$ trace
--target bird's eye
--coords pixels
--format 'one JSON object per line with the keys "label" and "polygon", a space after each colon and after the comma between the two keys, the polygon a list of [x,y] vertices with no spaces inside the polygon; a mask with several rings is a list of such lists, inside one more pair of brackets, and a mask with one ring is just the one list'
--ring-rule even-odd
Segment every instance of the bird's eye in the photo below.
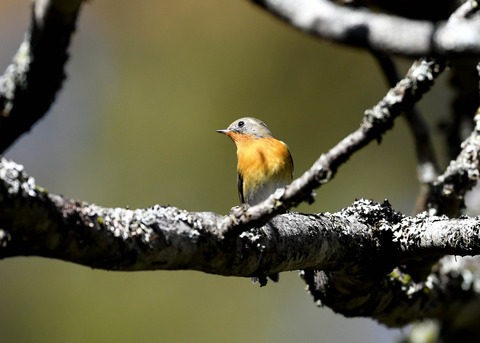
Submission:
{"label": "bird's eye", "polygon": [[240,127],[240,128],[244,126],[245,124],[245,122],[244,121],[240,121],[239,123],[238,121],[238,127]]}

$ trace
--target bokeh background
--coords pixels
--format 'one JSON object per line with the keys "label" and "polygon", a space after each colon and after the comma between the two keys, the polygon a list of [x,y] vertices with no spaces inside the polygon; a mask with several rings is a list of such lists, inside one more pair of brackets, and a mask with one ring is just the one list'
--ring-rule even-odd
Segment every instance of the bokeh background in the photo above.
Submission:
{"label": "bokeh background", "polygon": [[[294,157],[296,177],[300,175],[324,152],[359,125],[364,111],[382,98],[387,88],[374,60],[366,52],[325,42],[297,32],[247,1],[203,0],[157,1],[97,0],[84,4],[73,41],[66,82],[49,114],[7,152],[7,157],[23,164],[40,185],[52,192],[106,206],[146,207],[157,203],[172,205],[189,210],[225,213],[237,203],[234,144],[215,132],[241,116],[256,116],[265,121],[277,137],[287,142]],[[401,330],[387,329],[368,319],[347,319],[326,308],[317,308],[304,290],[304,285],[297,272],[281,273],[281,283],[260,288],[244,278],[230,278],[189,271],[109,272],[44,258],[19,257],[0,261],[0,334],[2,342],[121,342],[144,341],[177,342],[385,342],[401,336]],[[314,205],[302,205],[296,210],[304,212],[335,212],[363,196],[380,202],[387,197],[395,208],[409,214],[412,210],[418,186],[412,140],[403,120],[399,119],[380,145],[372,144],[354,156],[339,172],[333,181],[320,189]],[[0,68],[5,69],[18,48],[29,22],[30,2],[26,0],[1,0],[0,5]],[[440,80],[440,85],[422,101],[421,107],[432,123],[446,114],[449,97],[445,80]],[[409,61],[400,61],[404,71]]]}

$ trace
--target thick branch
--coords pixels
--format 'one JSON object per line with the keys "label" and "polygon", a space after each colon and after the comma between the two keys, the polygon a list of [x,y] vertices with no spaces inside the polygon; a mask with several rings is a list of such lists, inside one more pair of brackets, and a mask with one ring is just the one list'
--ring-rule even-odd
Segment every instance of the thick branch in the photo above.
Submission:
{"label": "thick branch", "polygon": [[172,207],[155,206],[145,209],[106,208],[69,199],[48,193],[27,176],[20,165],[0,159],[0,226],[4,232],[0,256],[36,255],[56,258],[99,268],[121,270],[166,269],[190,269],[223,275],[248,276],[261,269],[266,275],[279,271],[300,269],[349,270],[371,267],[373,261],[382,255],[381,263],[391,268],[402,262],[426,256],[459,255],[480,253],[480,241],[476,229],[480,219],[470,218],[451,220],[447,218],[419,216],[412,218],[394,212],[388,204],[380,205],[368,202],[358,202],[352,207],[335,214],[309,215],[297,213],[290,213],[277,217],[260,229],[255,228],[236,237],[226,238],[221,236],[222,215],[208,212],[190,212]]}
{"label": "thick branch", "polygon": [[[449,219],[445,217],[428,217],[424,214],[411,218],[395,212],[387,202],[383,204],[362,200],[337,213],[312,215],[292,213],[277,216],[263,227],[250,229],[236,237],[223,237],[220,229],[223,216],[206,212],[189,212],[171,207],[156,206],[146,209],[103,208],[99,206],[75,201],[51,194],[38,187],[18,164],[0,159],[0,257],[30,255],[50,257],[102,269],[121,270],[188,269],[229,276],[263,276],[286,270],[305,269],[305,277],[315,298],[322,301],[343,314],[372,316],[389,325],[399,325],[423,317],[437,317],[444,314],[444,306],[451,306],[453,301],[466,301],[463,297],[454,298],[451,292],[466,292],[463,284],[441,279],[417,285],[400,274],[389,274],[399,264],[421,258],[448,254],[463,255],[480,254],[480,218]],[[452,303],[438,300],[449,296]],[[328,283],[321,279],[321,275],[328,275]],[[320,273],[311,272],[320,269],[324,271]]]}
{"label": "thick branch", "polygon": [[65,78],[64,66],[68,57],[67,51],[82,0],[46,0],[35,2],[29,29],[12,63],[0,79],[0,153],[4,151],[22,134],[30,130],[31,126],[47,112],[53,101]]}
{"label": "thick branch", "polygon": [[480,330],[476,319],[480,314],[478,284],[480,277],[479,262],[478,258],[448,256],[443,259],[425,282],[417,283],[409,276],[396,269],[391,273],[382,277],[373,274],[368,278],[359,277],[355,275],[342,273],[304,271],[303,276],[308,285],[310,291],[319,305],[325,305],[331,307],[334,311],[349,317],[363,316],[372,318],[387,326],[394,327],[400,327],[413,322],[427,318],[443,320],[450,330],[463,330],[467,329],[469,333],[475,332],[480,339]]}
{"label": "thick branch", "polygon": [[[305,0],[301,1],[281,0],[252,0],[256,3],[292,26],[305,32],[333,42],[364,48],[388,54],[416,57],[431,55],[480,55],[480,18],[469,20],[463,19],[456,21],[455,25],[450,25],[445,21],[437,23],[424,20],[413,20],[384,14],[374,13],[364,9],[344,7],[327,0]],[[477,2],[470,2],[466,7],[477,7]],[[470,14],[469,10],[461,12],[466,14]]]}

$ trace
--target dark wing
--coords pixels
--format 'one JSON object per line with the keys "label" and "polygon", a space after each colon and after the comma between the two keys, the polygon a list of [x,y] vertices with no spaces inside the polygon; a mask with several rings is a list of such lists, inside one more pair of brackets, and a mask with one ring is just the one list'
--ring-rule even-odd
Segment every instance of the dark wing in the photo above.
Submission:
{"label": "dark wing", "polygon": [[294,164],[292,156],[290,153],[290,150],[289,153],[291,165],[292,169],[291,167],[291,177],[293,181]]}
{"label": "dark wing", "polygon": [[245,198],[243,192],[243,181],[242,177],[240,173],[238,173],[237,176],[237,181],[238,191],[239,199],[241,204],[245,203]]}

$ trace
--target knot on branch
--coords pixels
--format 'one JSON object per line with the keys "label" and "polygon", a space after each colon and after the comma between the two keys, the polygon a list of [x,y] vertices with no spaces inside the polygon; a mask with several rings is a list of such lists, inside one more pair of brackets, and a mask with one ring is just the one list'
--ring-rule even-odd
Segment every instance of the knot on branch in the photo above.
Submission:
{"label": "knot on branch", "polygon": [[388,223],[391,225],[398,223],[406,217],[402,213],[394,211],[391,205],[386,198],[382,203],[378,203],[372,200],[362,199],[358,199],[349,207],[344,209],[339,213],[356,218],[360,222],[372,227],[379,227],[383,223]]}

